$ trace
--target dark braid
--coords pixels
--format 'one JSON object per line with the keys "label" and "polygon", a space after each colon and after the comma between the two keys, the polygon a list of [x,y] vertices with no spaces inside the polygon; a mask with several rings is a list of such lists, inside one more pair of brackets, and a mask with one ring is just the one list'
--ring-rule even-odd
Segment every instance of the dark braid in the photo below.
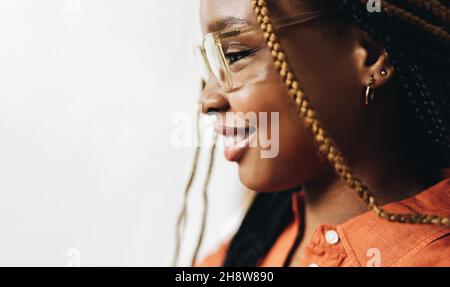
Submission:
{"label": "dark braid", "polygon": [[[449,66],[450,58],[449,23],[450,0],[396,0],[382,1],[383,13],[368,13],[366,6],[367,0],[316,0],[312,1],[303,1],[312,9],[320,9],[332,6],[329,19],[338,17],[339,21],[354,23],[385,47],[396,72],[400,89],[398,100],[404,107],[399,113],[398,120],[408,125],[404,128],[413,131],[417,158],[420,163],[432,165],[436,170],[450,166],[450,102],[449,95],[450,85]],[[281,192],[274,194],[259,194],[246,215],[240,228],[231,242],[224,266],[256,266],[270,249],[276,239],[292,219],[291,200],[292,192]],[[410,144],[405,142],[406,150]],[[426,155],[419,151],[427,151]]]}
{"label": "dark braid", "polygon": [[450,18],[450,12],[445,5],[436,0],[430,0],[426,1],[420,0],[391,0],[390,2],[395,5],[399,6],[404,7],[413,14],[418,16],[432,23],[437,25],[448,26]]}
{"label": "dark braid", "polygon": [[[367,16],[367,11],[364,5],[355,5],[355,1],[343,0],[339,11],[352,11],[352,17],[355,23],[370,34],[374,38],[385,46],[400,81],[400,85],[403,91],[397,96],[402,97],[401,101],[412,108],[415,113],[415,117],[419,119],[421,124],[418,128],[420,137],[416,137],[427,143],[428,151],[436,151],[434,155],[427,155],[433,163],[439,163],[443,167],[450,165],[450,137],[448,128],[450,121],[450,109],[448,95],[448,86],[450,81],[448,67],[431,60],[429,57],[433,52],[447,59],[447,64],[450,57],[449,51],[450,47],[448,41],[435,42],[435,52],[428,45],[423,45],[421,40],[413,37],[417,37],[403,21],[384,13],[371,13]],[[424,37],[423,43],[428,43],[429,34],[424,34],[420,30],[418,34]]]}
{"label": "dark braid", "polygon": [[279,235],[288,225],[293,220],[292,205],[292,191],[283,191],[285,192],[259,193],[254,200],[230,246],[223,266],[257,266],[259,262],[272,246]]}

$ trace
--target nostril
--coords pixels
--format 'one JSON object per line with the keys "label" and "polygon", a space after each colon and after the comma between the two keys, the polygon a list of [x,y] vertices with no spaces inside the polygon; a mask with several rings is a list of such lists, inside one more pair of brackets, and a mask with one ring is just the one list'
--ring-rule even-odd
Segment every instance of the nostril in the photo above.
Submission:
{"label": "nostril", "polygon": [[207,110],[207,114],[209,115],[213,115],[219,113],[221,110],[218,108],[210,108]]}
{"label": "nostril", "polygon": [[201,102],[202,106],[202,112],[209,115],[227,111],[230,107],[228,100],[224,97],[220,95],[211,95],[211,97]]}
{"label": "nostril", "polygon": [[216,114],[219,112],[223,112],[229,110],[230,104],[227,97],[222,90],[218,84],[214,81],[209,81],[206,85],[202,92],[200,100],[202,113],[207,114]]}

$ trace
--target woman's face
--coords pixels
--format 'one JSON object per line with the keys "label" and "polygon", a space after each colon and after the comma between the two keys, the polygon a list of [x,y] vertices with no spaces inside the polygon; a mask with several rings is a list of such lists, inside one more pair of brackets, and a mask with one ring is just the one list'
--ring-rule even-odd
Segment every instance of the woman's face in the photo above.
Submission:
{"label": "woman's face", "polygon": [[[220,134],[232,130],[237,131],[241,128],[256,127],[255,131],[250,137],[253,141],[258,138],[271,138],[271,147],[262,147],[261,143],[244,147],[231,147],[225,149],[225,156],[230,160],[238,163],[241,182],[251,189],[259,191],[278,191],[310,183],[326,175],[331,174],[331,170],[327,162],[319,157],[310,133],[296,113],[295,105],[289,100],[286,89],[273,65],[271,55],[261,34],[230,39],[224,50],[224,54],[233,56],[231,70],[236,70],[234,89],[226,93],[214,77],[210,77],[203,92],[201,100],[203,112],[215,112],[218,116],[219,122],[217,130]],[[278,33],[302,89],[319,115],[322,122],[335,139],[345,147],[354,149],[358,130],[364,128],[359,124],[364,116],[362,102],[363,87],[357,71],[360,64],[355,58],[355,51],[352,40],[344,35],[337,41],[333,40],[322,31],[312,28],[314,23],[296,25],[285,29]],[[200,9],[203,34],[238,26],[257,24],[250,0],[202,0]],[[241,120],[245,114],[257,114],[258,118],[256,124]],[[276,152],[275,156],[262,156],[264,151]],[[303,11],[287,12],[284,16],[292,16]],[[259,120],[262,115],[268,120]],[[277,7],[279,12],[284,9]]]}

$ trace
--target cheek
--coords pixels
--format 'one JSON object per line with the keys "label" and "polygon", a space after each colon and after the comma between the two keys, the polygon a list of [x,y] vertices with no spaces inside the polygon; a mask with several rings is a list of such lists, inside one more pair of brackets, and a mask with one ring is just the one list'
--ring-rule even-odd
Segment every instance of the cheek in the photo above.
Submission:
{"label": "cheek", "polygon": [[347,47],[345,44],[339,45],[335,43],[330,39],[324,39],[317,31],[301,32],[296,37],[307,39],[308,45],[299,45],[295,42],[288,42],[284,43],[285,48],[288,55],[296,55],[289,59],[295,74],[298,77],[300,84],[313,107],[317,112],[319,119],[326,129],[332,136],[334,140],[342,145],[350,143],[357,131],[364,128],[362,119],[364,115],[363,96],[363,92],[362,87],[359,83],[359,79],[352,55],[349,51],[352,47]]}
{"label": "cheek", "polygon": [[[321,167],[321,163],[316,155],[316,150],[309,131],[304,126],[302,121],[297,115],[295,105],[289,99],[283,84],[274,70],[268,74],[266,80],[257,84],[249,85],[241,91],[242,95],[234,97],[235,105],[231,105],[236,111],[247,112],[263,113],[267,114],[267,122],[258,122],[258,137],[270,139],[272,147],[264,148],[259,147],[249,149],[239,163],[239,171],[242,182],[253,190],[276,191],[298,186],[311,180]],[[279,150],[274,158],[262,158],[262,150],[275,150]],[[271,113],[278,113],[278,123],[271,117]]]}

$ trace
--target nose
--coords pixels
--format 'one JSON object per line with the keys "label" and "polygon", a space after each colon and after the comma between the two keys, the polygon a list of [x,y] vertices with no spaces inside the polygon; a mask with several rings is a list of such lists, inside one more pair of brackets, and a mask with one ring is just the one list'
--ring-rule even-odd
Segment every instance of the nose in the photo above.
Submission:
{"label": "nose", "polygon": [[230,104],[227,97],[225,93],[217,81],[210,77],[203,90],[201,96],[200,101],[202,113],[206,114],[224,112],[230,108]]}

